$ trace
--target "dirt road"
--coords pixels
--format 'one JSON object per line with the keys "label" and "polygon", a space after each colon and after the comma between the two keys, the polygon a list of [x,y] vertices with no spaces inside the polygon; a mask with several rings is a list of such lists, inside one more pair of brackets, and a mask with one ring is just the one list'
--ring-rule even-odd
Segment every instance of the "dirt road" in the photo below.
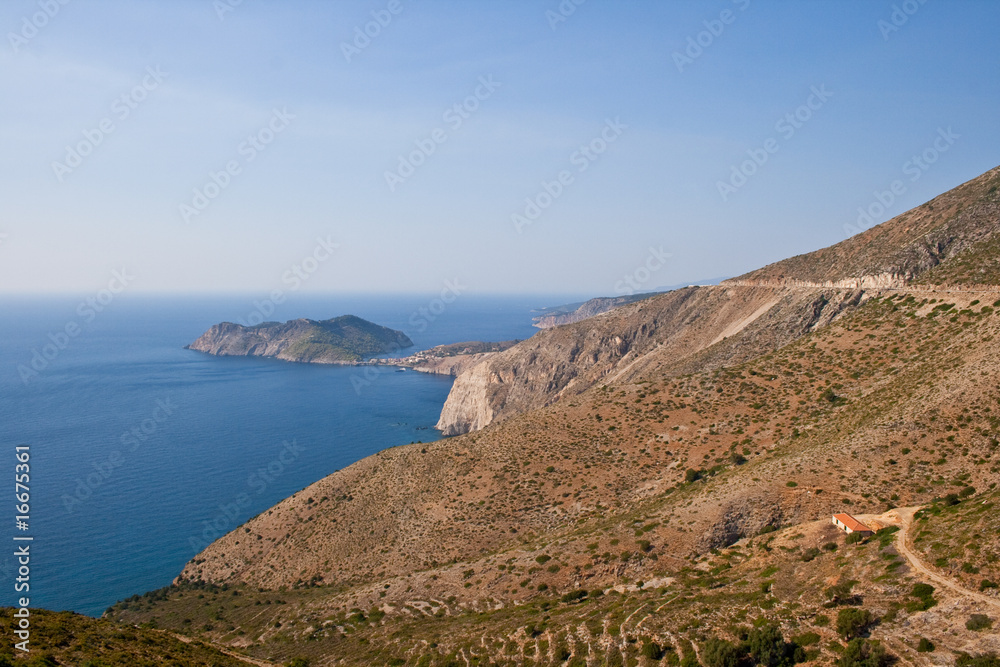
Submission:
{"label": "dirt road", "polygon": [[900,530],[896,535],[895,545],[900,554],[907,560],[911,567],[933,583],[941,586],[961,595],[972,598],[996,609],[1000,610],[1000,600],[995,599],[978,592],[965,588],[954,581],[931,570],[910,548],[910,530],[914,515],[921,507],[906,507],[893,510],[894,514],[898,517],[898,523],[892,522],[900,526]]}

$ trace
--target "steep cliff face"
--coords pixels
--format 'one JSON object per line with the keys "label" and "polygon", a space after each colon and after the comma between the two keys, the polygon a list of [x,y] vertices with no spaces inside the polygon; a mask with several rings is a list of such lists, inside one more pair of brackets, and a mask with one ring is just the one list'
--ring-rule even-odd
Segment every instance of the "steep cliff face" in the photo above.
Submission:
{"label": "steep cliff face", "polygon": [[772,350],[864,301],[864,291],[852,290],[793,289],[786,287],[746,287],[730,285],[686,288],[626,306],[574,324],[546,330],[512,348],[482,361],[459,375],[446,402],[437,427],[448,436],[480,429],[495,421],[550,404],[560,398],[581,393],[595,384],[628,379],[654,368],[669,375],[691,371],[692,366],[709,367],[742,361]]}
{"label": "steep cliff face", "polygon": [[412,341],[402,332],[383,327],[354,316],[347,315],[323,321],[299,319],[283,323],[270,322],[251,327],[225,322],[213,326],[187,348],[220,356],[251,356],[272,357],[288,361],[331,364],[355,362],[376,355],[412,346]]}

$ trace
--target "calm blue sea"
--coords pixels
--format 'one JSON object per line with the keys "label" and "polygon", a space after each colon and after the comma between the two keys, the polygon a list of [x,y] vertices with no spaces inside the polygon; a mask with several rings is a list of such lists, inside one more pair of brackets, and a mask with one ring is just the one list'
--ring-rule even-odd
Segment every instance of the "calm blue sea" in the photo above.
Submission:
{"label": "calm blue sea", "polygon": [[[215,322],[254,319],[254,297],[158,297],[121,295],[99,312],[76,297],[3,297],[0,301],[0,475],[8,478],[7,515],[0,538],[13,545],[13,535],[31,535],[30,606],[98,614],[119,599],[167,585],[216,530],[228,530],[312,482],[383,448],[441,437],[433,428],[451,385],[451,378],[388,370],[365,377],[362,369],[293,364],[270,360],[214,357],[182,349]],[[530,309],[579,299],[575,296],[461,297],[450,304],[437,303],[434,296],[292,296],[267,319],[326,318],[349,313],[408,333],[418,350],[442,343],[531,337]],[[14,470],[16,445],[31,446],[31,510],[28,532],[15,528]],[[12,546],[0,551],[0,604],[13,605],[16,567]],[[53,358],[24,381],[35,351]],[[78,334],[62,338],[68,324]]]}

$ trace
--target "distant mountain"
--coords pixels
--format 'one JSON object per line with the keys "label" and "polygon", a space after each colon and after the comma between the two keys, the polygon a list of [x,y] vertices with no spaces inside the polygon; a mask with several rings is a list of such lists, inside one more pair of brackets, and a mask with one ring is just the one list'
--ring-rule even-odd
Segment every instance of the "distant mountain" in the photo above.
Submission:
{"label": "distant mountain", "polygon": [[646,299],[667,292],[685,288],[691,286],[705,286],[716,285],[728,278],[723,277],[662,287],[650,292],[614,297],[597,297],[586,301],[539,309],[535,312],[541,313],[533,318],[533,326],[541,329],[545,329],[565,324],[569,324],[598,315],[618,307]]}
{"label": "distant mountain", "polygon": [[402,332],[381,326],[352,315],[345,315],[324,321],[297,319],[283,323],[267,322],[251,327],[225,322],[213,326],[186,348],[220,356],[250,356],[271,357],[288,361],[311,363],[342,364],[354,363],[381,354],[413,346],[412,341]]}
{"label": "distant mountain", "polygon": [[673,291],[693,286],[710,286],[717,285],[726,280],[730,279],[730,276],[725,276],[684,283],[680,283],[675,285],[660,287],[653,291],[659,293]]}
{"label": "distant mountain", "polygon": [[615,308],[649,298],[655,295],[655,292],[615,297],[597,297],[587,301],[544,309],[540,309],[543,314],[533,317],[533,326],[542,329],[547,329],[559,325],[573,323],[606,312]]}

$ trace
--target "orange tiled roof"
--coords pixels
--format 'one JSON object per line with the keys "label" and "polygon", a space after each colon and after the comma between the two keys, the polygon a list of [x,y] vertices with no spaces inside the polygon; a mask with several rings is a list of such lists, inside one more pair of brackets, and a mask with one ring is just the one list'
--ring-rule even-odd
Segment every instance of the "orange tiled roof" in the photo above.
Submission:
{"label": "orange tiled roof", "polygon": [[851,531],[860,531],[873,532],[871,528],[859,521],[849,514],[837,514],[833,517]]}

